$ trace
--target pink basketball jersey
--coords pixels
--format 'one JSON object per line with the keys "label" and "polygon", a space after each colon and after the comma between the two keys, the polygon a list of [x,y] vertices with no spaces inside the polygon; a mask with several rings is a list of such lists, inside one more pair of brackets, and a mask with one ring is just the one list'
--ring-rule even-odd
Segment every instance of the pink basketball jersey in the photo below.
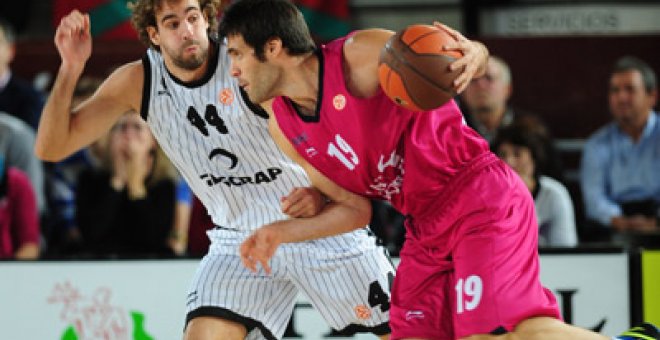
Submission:
{"label": "pink basketball jersey", "polygon": [[479,156],[490,152],[487,142],[465,124],[461,113],[453,100],[438,109],[426,112],[412,112],[393,103],[380,88],[374,96],[367,98],[353,97],[347,89],[342,65],[345,37],[321,47],[317,54],[320,66],[320,83],[316,115],[312,117],[300,114],[292,101],[285,97],[277,97],[273,103],[274,114],[282,131],[295,148],[310,164],[339,185],[352,192],[372,198],[390,201],[394,207],[405,214],[425,214],[455,176],[470,165]]}

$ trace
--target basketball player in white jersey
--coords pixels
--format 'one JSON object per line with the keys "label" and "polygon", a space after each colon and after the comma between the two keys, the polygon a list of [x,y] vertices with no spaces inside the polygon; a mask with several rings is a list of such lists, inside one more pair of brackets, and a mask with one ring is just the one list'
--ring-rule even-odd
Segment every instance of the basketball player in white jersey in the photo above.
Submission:
{"label": "basketball player in white jersey", "polygon": [[290,190],[310,186],[304,171],[286,158],[269,137],[266,116],[246,100],[229,71],[230,62],[225,45],[210,38],[215,28],[219,0],[139,0],[133,7],[133,21],[142,39],[150,48],[143,59],[122,66],[109,76],[92,97],[75,108],[71,108],[72,93],[92,50],[89,16],[76,11],[63,18],[55,33],[55,43],[62,60],[54,86],[42,114],[35,151],[44,160],[57,161],[99,138],[124,114],[136,111],[146,120],[157,140],[208,210],[216,226],[209,234],[211,245],[194,278],[187,298],[186,339],[278,339],[282,337],[293,310],[295,298],[300,290],[305,293],[330,326],[336,329],[370,332],[388,339],[389,293],[394,270],[383,250],[365,228],[335,237],[281,247],[272,262],[272,274],[252,273],[241,264],[238,247],[251,232],[262,225],[293,216],[308,216],[318,211],[305,194],[309,189]]}

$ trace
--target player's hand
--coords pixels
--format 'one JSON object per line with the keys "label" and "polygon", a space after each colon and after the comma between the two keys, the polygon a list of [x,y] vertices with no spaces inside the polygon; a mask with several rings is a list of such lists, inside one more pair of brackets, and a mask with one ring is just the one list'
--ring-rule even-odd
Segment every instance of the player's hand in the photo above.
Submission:
{"label": "player's hand", "polygon": [[88,14],[84,14],[76,10],[74,10],[66,16],[62,18],[56,30],[55,37],[55,44],[62,59],[63,66],[68,67],[70,66],[78,68],[82,68],[91,55],[92,43],[90,27],[90,19]]}
{"label": "player's hand", "polygon": [[258,264],[261,264],[265,272],[270,275],[271,273],[271,269],[269,265],[269,261],[274,254],[277,248],[281,243],[281,237],[279,229],[276,224],[270,224],[259,228],[242,243],[239,249],[241,259],[244,265],[251,271],[256,273],[258,269]]}
{"label": "player's hand", "polygon": [[286,196],[281,198],[281,208],[282,212],[293,218],[312,217],[319,213],[323,208],[325,204],[325,198],[319,191],[314,188],[308,187],[303,187],[301,188],[295,188]]}
{"label": "player's hand", "polygon": [[633,215],[635,216],[628,217],[627,220],[628,225],[628,229],[631,230],[642,233],[647,232],[654,232],[657,228],[657,224],[655,218],[651,217],[648,217],[640,215]]}
{"label": "player's hand", "polygon": [[488,58],[488,51],[484,45],[479,42],[470,40],[466,38],[459,32],[441,23],[435,21],[434,26],[439,28],[445,31],[455,38],[457,42],[445,45],[442,49],[450,51],[458,51],[462,53],[463,57],[453,62],[450,66],[451,70],[463,69],[463,71],[454,81],[454,88],[457,93],[461,93],[469,84],[474,77],[480,75],[486,67]]}

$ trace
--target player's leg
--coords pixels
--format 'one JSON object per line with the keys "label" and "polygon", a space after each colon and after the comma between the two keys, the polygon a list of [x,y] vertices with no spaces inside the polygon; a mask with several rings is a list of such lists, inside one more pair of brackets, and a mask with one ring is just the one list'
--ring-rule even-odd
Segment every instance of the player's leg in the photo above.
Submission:
{"label": "player's leg", "polygon": [[[610,338],[600,334],[564,323],[560,318],[558,307],[553,295],[541,285],[539,275],[539,260],[537,250],[538,229],[533,204],[524,185],[505,167],[498,172],[493,171],[500,176],[497,180],[489,180],[489,184],[482,189],[472,190],[469,194],[483,212],[466,214],[461,220],[461,232],[453,250],[454,268],[454,281],[452,285],[454,297],[454,327],[457,338],[473,340],[511,340],[515,339],[538,340],[582,339],[587,340],[605,340]],[[509,193],[502,202],[501,192]],[[639,328],[636,332],[643,332],[648,330]]]}
{"label": "player's leg", "polygon": [[[456,232],[452,243],[452,256],[454,263],[454,277],[450,287],[453,300],[452,309],[455,337],[461,339],[480,334],[485,338],[509,338],[514,339],[519,335],[515,332],[534,333],[536,325],[543,325],[545,330],[563,330],[559,308],[554,295],[541,285],[538,249],[538,229],[533,202],[527,189],[517,175],[507,167],[498,163],[487,168],[488,176],[475,178],[471,185],[462,192],[472,198],[473,208],[465,207],[455,220],[459,221],[455,227]],[[528,324],[523,324],[524,320],[535,318]]]}
{"label": "player's leg", "polygon": [[376,245],[376,239],[369,235],[365,229],[308,243],[294,244],[280,248],[286,259],[291,281],[295,283],[299,290],[305,293],[314,307],[332,328],[339,331],[372,333],[383,339],[389,339],[390,286],[394,276],[394,268],[384,248]]}
{"label": "player's leg", "polygon": [[542,317],[538,318],[530,318],[520,323],[513,332],[498,336],[488,335],[475,335],[464,338],[461,340],[516,340],[521,339],[544,340],[558,340],[569,339],[592,340],[649,340],[660,339],[660,336],[656,327],[651,324],[647,323],[634,327],[620,335],[616,337],[611,337],[603,335],[584,329],[563,323],[562,321],[551,318]]}
{"label": "player's leg", "polygon": [[239,323],[215,317],[196,317],[189,322],[186,328],[184,340],[213,340],[217,339],[238,340],[244,340],[247,334],[247,330],[245,326]]}
{"label": "player's leg", "polygon": [[659,330],[649,322],[632,328],[621,335],[616,337],[610,337],[564,323],[554,318],[540,317],[525,320],[518,325],[513,332],[498,336],[488,335],[475,335],[464,338],[461,340],[516,340],[520,339],[543,340],[560,340],[569,339],[592,340],[633,340],[637,339],[642,340],[649,340],[660,339]]}
{"label": "player's leg", "polygon": [[396,276],[392,290],[392,306],[390,314],[390,323],[392,330],[392,339],[454,339],[454,332],[452,322],[452,298],[449,293],[451,289],[451,282],[453,266],[452,262],[444,257],[436,258],[429,249],[422,247],[415,239],[407,239],[400,252],[400,262],[397,268]]}
{"label": "player's leg", "polygon": [[298,293],[296,287],[285,278],[283,263],[277,254],[271,261],[272,274],[267,276],[264,272],[252,273],[243,265],[238,254],[238,246],[246,235],[224,230],[213,230],[211,247],[208,254],[203,258],[193,278],[187,299],[187,309],[185,339],[233,339],[237,337],[241,339],[265,339],[272,340],[282,338],[294,307],[294,300]]}

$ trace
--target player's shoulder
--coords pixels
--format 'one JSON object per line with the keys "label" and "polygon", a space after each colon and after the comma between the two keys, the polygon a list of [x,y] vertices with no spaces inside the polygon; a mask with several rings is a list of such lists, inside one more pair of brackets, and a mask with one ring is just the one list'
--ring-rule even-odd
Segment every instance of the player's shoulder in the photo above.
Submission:
{"label": "player's shoulder", "polygon": [[115,77],[124,80],[131,80],[134,82],[137,80],[142,80],[144,77],[144,66],[141,60],[135,60],[137,61],[130,62],[118,67],[112,72],[111,77]]}
{"label": "player's shoulder", "polygon": [[366,29],[352,32],[347,38],[344,43],[343,50],[344,58],[349,64],[356,65],[360,65],[366,62],[372,62],[379,55],[382,48],[390,37],[395,33],[391,31],[382,29]]}
{"label": "player's shoulder", "polygon": [[344,43],[344,52],[347,53],[357,54],[366,53],[373,53],[375,48],[378,52],[383,47],[385,43],[395,32],[383,29],[365,29],[355,31],[348,35]]}
{"label": "player's shoulder", "polygon": [[136,61],[130,62],[116,68],[106,80],[102,86],[103,92],[107,95],[129,101],[132,107],[139,108],[139,104],[141,100],[142,90],[144,82],[144,67],[141,61]]}

